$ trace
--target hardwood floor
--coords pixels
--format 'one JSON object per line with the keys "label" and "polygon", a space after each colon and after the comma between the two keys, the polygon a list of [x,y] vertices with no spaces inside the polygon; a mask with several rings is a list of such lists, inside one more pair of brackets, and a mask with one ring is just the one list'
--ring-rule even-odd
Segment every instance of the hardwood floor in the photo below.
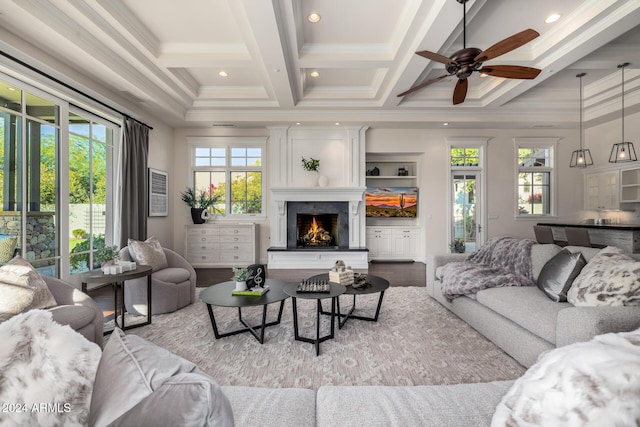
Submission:
{"label": "hardwood floor", "polygon": [[[375,262],[369,264],[368,273],[374,275],[382,277],[388,280],[392,286],[426,286],[426,267],[424,263],[417,262],[413,263]],[[207,269],[197,268],[197,287],[207,287],[214,284],[230,280],[232,273],[232,268],[213,268]],[[319,273],[325,273],[327,270],[305,269],[280,269],[267,271],[267,277],[280,280],[296,282]],[[106,319],[110,320],[113,316],[114,305],[113,301],[114,293],[112,286],[105,286],[88,292],[102,310]]]}

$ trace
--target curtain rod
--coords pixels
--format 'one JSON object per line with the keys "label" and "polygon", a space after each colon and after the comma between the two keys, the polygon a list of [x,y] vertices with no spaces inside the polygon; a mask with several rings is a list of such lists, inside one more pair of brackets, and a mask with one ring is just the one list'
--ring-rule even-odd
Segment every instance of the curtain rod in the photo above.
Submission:
{"label": "curtain rod", "polygon": [[132,120],[152,130],[153,128],[145,123],[134,118],[90,95],[47,73],[46,73],[27,63],[3,51],[0,51],[1,55],[38,74],[45,77],[50,80],[87,98],[107,108],[120,114],[125,118]]}

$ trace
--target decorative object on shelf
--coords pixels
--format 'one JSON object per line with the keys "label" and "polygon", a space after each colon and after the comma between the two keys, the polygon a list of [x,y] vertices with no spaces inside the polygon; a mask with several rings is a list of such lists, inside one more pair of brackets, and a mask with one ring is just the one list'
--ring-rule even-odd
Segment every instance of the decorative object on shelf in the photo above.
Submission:
{"label": "decorative object on shelf", "polygon": [[588,166],[593,165],[592,157],[589,149],[583,149],[583,137],[584,133],[583,128],[583,86],[582,79],[587,73],[580,73],[576,75],[580,80],[580,149],[573,151],[570,163],[570,167],[580,167],[584,168]]}
{"label": "decorative object on shelf", "polygon": [[380,171],[378,167],[376,165],[371,171],[370,175],[373,176],[378,176],[380,175]]}
{"label": "decorative object on shelf", "polygon": [[338,283],[345,286],[350,286],[354,284],[354,273],[351,267],[345,265],[344,261],[338,260],[329,272],[329,278],[330,282]]}
{"label": "decorative object on shelf", "polygon": [[624,135],[624,120],[625,116],[624,109],[624,68],[631,64],[627,63],[624,63],[617,66],[621,69],[622,75],[622,83],[621,87],[622,97],[622,106],[621,110],[622,120],[622,142],[613,145],[609,159],[609,163],[617,163],[637,161],[637,158],[633,143],[625,140]]}
{"label": "decorative object on shelf", "polygon": [[398,168],[398,176],[407,176],[409,175],[409,171],[403,166],[403,167]]}
{"label": "decorative object on shelf", "polygon": [[234,267],[232,271],[234,274],[232,278],[235,282],[235,291],[245,291],[248,289],[246,280],[250,277],[250,273],[247,267]]}
{"label": "decorative object on shelf", "polygon": [[307,186],[317,186],[319,181],[318,173],[319,169],[320,161],[316,159],[312,158],[307,159],[302,156],[301,161],[303,169],[308,172],[306,179]]}
{"label": "decorative object on shelf", "polygon": [[209,211],[218,201],[220,195],[213,194],[216,188],[212,185],[211,191],[202,190],[197,193],[193,188],[189,187],[183,192],[181,194],[181,200],[191,208],[191,213],[193,224],[204,224],[211,216]]}
{"label": "decorative object on shelf", "polygon": [[320,175],[318,178],[318,183],[320,187],[327,187],[329,183],[329,179],[328,177],[324,175]]}
{"label": "decorative object on shelf", "polygon": [[266,277],[266,269],[264,265],[260,264],[253,264],[247,267],[249,272],[249,276],[246,280],[248,288],[263,287],[265,283]]}
{"label": "decorative object on shelf", "polygon": [[458,238],[459,239],[455,239],[450,243],[449,247],[452,253],[465,253],[466,249],[466,247],[464,239]]}

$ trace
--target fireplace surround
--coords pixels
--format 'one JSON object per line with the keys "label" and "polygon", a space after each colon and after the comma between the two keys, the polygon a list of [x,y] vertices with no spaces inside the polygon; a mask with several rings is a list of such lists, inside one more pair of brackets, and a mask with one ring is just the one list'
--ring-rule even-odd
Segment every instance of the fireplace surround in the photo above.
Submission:
{"label": "fireplace surround", "polygon": [[[327,202],[321,201],[309,202],[305,201],[301,202],[289,201],[287,205],[287,249],[302,248],[311,250],[318,249],[345,249],[349,247],[349,233],[348,202]],[[317,236],[318,231],[310,231],[314,227],[321,228],[329,239]]]}

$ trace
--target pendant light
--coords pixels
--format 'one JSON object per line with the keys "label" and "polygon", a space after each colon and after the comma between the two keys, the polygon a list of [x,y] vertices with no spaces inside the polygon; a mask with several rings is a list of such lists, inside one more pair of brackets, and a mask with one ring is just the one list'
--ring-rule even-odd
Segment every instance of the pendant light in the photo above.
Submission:
{"label": "pendant light", "polygon": [[576,75],[580,80],[580,149],[573,151],[570,164],[570,167],[580,167],[585,168],[588,166],[593,165],[592,157],[589,149],[584,149],[583,146],[583,88],[582,79],[587,73],[581,73]]}
{"label": "pendant light", "polygon": [[625,118],[624,109],[624,68],[631,64],[627,63],[624,63],[617,66],[622,70],[622,142],[613,145],[609,160],[610,163],[617,163],[637,161],[636,153],[632,142],[625,141],[624,136],[624,116]]}

